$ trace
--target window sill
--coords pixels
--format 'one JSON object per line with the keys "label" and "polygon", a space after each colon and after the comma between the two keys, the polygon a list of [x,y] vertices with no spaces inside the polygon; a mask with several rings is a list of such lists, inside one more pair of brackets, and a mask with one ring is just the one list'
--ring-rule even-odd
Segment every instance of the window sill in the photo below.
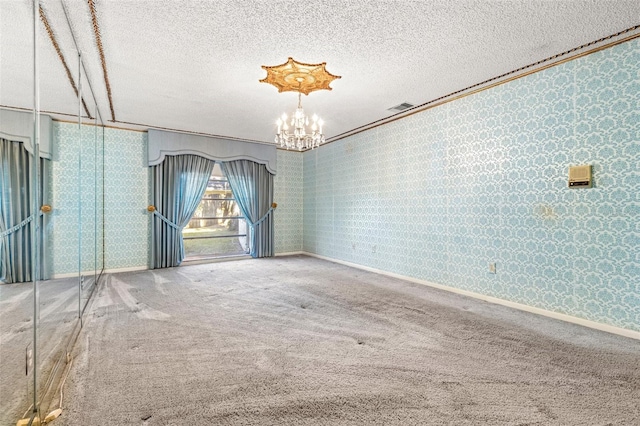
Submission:
{"label": "window sill", "polygon": [[210,263],[215,263],[225,261],[239,260],[246,259],[251,259],[251,256],[247,254],[242,254],[238,255],[212,256],[206,256],[188,257],[184,259],[180,266],[184,266],[197,264]]}

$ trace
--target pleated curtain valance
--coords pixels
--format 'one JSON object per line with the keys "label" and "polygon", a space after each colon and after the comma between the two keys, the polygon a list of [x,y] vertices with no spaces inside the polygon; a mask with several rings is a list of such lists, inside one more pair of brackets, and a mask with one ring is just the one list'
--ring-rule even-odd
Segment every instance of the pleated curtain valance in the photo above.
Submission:
{"label": "pleated curtain valance", "polygon": [[[24,148],[31,154],[33,154],[34,118],[32,112],[28,112],[9,110],[0,108],[0,138],[10,141],[20,142],[24,144]],[[52,132],[53,127],[51,117],[46,115],[40,115],[39,154],[40,158],[53,160],[54,154],[53,152],[54,148]]]}
{"label": "pleated curtain valance", "polygon": [[238,160],[247,160],[264,165],[269,173],[276,175],[276,161],[277,153],[275,145],[234,140],[150,129],[148,133],[148,166],[154,166],[163,162],[166,156],[189,155],[196,155],[214,161],[226,162]]}

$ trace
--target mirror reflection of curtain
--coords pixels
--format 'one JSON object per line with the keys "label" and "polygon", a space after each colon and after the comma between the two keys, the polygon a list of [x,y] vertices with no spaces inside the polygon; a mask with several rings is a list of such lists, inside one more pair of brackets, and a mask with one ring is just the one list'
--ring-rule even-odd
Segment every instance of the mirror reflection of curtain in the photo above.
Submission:
{"label": "mirror reflection of curtain", "polygon": [[[32,281],[32,253],[31,228],[34,224],[34,220],[40,221],[40,229],[45,230],[45,220],[38,211],[34,213],[31,199],[32,187],[31,180],[34,164],[32,156],[24,147],[23,143],[0,138],[0,236],[0,279],[8,283]],[[45,204],[47,200],[47,187],[49,172],[49,160],[40,159],[41,172],[39,205]],[[48,279],[48,266],[46,262],[46,237],[44,232],[40,232],[40,279]]]}
{"label": "mirror reflection of curtain", "polygon": [[206,190],[208,182],[214,166],[215,162],[197,155],[186,155],[166,156],[163,162],[152,167],[152,203],[156,208],[154,215],[152,231],[153,235],[151,267],[156,268],[179,266],[185,256],[182,230],[189,222],[200,202]]}
{"label": "mirror reflection of curtain", "polygon": [[264,165],[248,160],[236,160],[222,163],[222,167],[237,202],[250,228],[249,240],[250,246],[250,253],[252,257],[269,257],[274,255],[274,226],[272,205],[274,189],[274,181],[273,176]]}

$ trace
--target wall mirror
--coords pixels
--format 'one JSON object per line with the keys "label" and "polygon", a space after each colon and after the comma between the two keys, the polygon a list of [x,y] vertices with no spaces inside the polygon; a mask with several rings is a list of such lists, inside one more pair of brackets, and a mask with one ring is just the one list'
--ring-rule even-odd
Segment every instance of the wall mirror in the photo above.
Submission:
{"label": "wall mirror", "polygon": [[[10,105],[14,107],[11,111],[3,108],[0,112],[0,424],[15,424],[16,420],[28,415],[35,396],[36,336],[34,322],[34,312],[37,306],[36,282],[32,278],[32,245],[35,234],[32,208],[34,204],[29,190],[34,182],[33,156],[35,127],[35,86],[36,79],[34,57],[36,50],[34,39],[34,28],[35,16],[32,4],[2,3],[0,17],[3,34],[12,34],[13,42],[4,39],[0,46],[1,58],[20,57],[21,61],[11,64],[7,61],[0,61],[0,106]],[[24,223],[30,216],[32,221]]]}
{"label": "wall mirror", "polygon": [[104,271],[104,214],[103,209],[104,129],[93,91],[74,40],[73,28],[68,23],[64,1],[57,0],[22,0],[0,3],[3,38],[0,55],[13,60],[0,63],[0,424],[14,424],[21,419],[27,419],[26,424],[56,413],[60,406],[60,387],[72,363],[72,349],[82,327],[83,315]]}

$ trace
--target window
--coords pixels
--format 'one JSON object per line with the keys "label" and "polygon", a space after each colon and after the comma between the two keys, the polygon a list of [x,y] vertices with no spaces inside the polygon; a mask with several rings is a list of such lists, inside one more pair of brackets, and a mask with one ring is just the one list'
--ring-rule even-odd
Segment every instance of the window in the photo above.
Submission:
{"label": "window", "polygon": [[249,252],[247,233],[247,225],[234,198],[230,187],[220,165],[216,162],[205,193],[189,224],[183,229],[183,233],[186,261],[230,256],[245,255]]}

